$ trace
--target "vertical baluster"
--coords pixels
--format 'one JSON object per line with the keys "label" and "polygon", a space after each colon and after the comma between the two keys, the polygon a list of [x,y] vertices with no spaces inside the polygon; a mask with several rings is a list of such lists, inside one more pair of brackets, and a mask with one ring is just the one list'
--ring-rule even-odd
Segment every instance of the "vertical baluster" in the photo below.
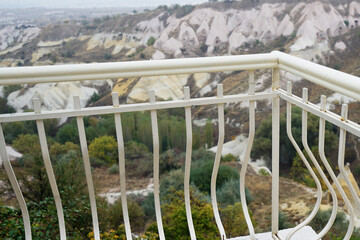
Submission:
{"label": "vertical baluster", "polygon": [[[315,181],[317,188],[317,199],[314,208],[310,214],[303,222],[298,225],[287,235],[286,239],[288,240],[299,230],[308,224],[314,217],[318,211],[321,203],[322,197],[322,191],[320,182],[318,179],[311,166],[302,152],[300,148],[293,137],[291,129],[291,103],[287,102],[287,131],[288,137],[294,147],[308,170],[310,174]],[[291,95],[291,84],[288,83],[288,94]],[[308,92],[304,91],[304,95],[308,94],[306,93]]]}
{"label": "vertical baluster", "polygon": [[[331,227],[335,219],[337,213],[338,201],[336,194],[334,190],[323,171],[321,167],[318,163],[308,144],[307,135],[307,122],[308,118],[307,115],[307,111],[303,109],[302,112],[302,141],[304,148],[321,177],[324,181],[331,194],[333,201],[333,207],[332,212],[327,224],[326,225],[322,231],[318,234],[317,239],[321,239],[328,231]],[[308,101],[308,92],[306,88],[303,89],[304,92],[303,95],[303,101],[306,102]]]}
{"label": "vertical baluster", "polygon": [[[125,161],[124,144],[122,127],[121,122],[121,118],[120,113],[116,113],[115,115],[114,113],[115,121],[116,133],[118,145],[119,165],[120,182],[121,198],[122,208],[126,234],[127,240],[131,240],[132,239],[131,228],[129,218],[127,203],[126,187],[126,183],[125,178],[126,180],[125,167]],[[115,107],[119,107],[119,100],[117,91],[112,93],[113,106]]]}
{"label": "vertical baluster", "polygon": [[[66,235],[65,224],[62,206],[60,195],[58,189],[56,182],[56,180],[51,163],[48,148],[43,120],[36,120],[41,149],[42,154],[46,170],[51,188],[53,194],[56,207],[59,225],[60,233],[60,238],[61,240],[65,240],[66,239]],[[39,99],[36,98],[32,101],[34,101],[34,107],[35,113],[40,113],[41,111],[41,107]]]}
{"label": "vertical baluster", "polygon": [[[274,239],[278,233],[279,227],[279,161],[280,139],[280,97],[279,96],[272,98],[272,228],[272,235]],[[279,69],[274,67],[272,77],[272,91],[279,89],[280,85]]]}
{"label": "vertical baluster", "polygon": [[[161,209],[159,193],[159,140],[158,129],[157,114],[156,110],[152,110],[150,111],[151,115],[152,132],[153,138],[153,155],[154,163],[153,167],[154,189],[154,195],[155,207],[157,223],[159,235],[160,240],[164,240],[165,238],[162,221],[161,213]],[[154,90],[150,90],[149,95],[150,103],[155,103],[155,94]]]}
{"label": "vertical baluster", "polygon": [[[346,240],[350,239],[354,228],[354,213],[353,208],[341,185],[332,169],[325,156],[324,146],[325,138],[325,119],[321,118],[320,117],[319,128],[319,154],[322,161],[330,176],[343,199],[350,215],[350,219],[348,229],[346,234],[344,238],[344,240]],[[326,96],[322,95],[321,98],[320,110],[326,112]],[[330,228],[332,226],[328,226],[323,229],[324,232],[327,232]],[[333,213],[334,211],[334,205],[333,207]],[[331,217],[334,214],[332,213]],[[320,233],[319,236],[321,235]]]}
{"label": "vertical baluster", "polygon": [[[338,159],[338,163],[339,169],[347,185],[348,186],[357,206],[358,209],[360,209],[360,200],[353,185],[352,184],[344,168],[345,164],[344,163],[346,144],[346,130],[341,128],[340,129],[339,144]],[[341,120],[346,122],[347,121],[348,113],[348,107],[347,103],[342,105],[341,114]]]}
{"label": "vertical baluster", "polygon": [[5,140],[1,123],[0,124],[0,156],[4,166],[6,172],[11,184],[12,188],[13,189],[21,210],[24,224],[25,234],[25,238],[26,240],[30,240],[32,239],[31,232],[31,228],[29,215],[25,200],[22,193],[14,172],[12,167],[7,153]]}
{"label": "vertical baluster", "polygon": [[[225,131],[224,122],[224,104],[218,104],[218,117],[219,131],[219,135],[216,155],[212,173],[211,182],[211,197],[213,210],[217,226],[219,230],[220,234],[222,240],[226,238],[226,234],[222,223],[221,220],[218,208],[216,194],[216,181],[220,163],[221,155],[223,147]],[[222,99],[223,95],[223,86],[224,85],[221,84],[217,85],[217,97]]]}
{"label": "vertical baluster", "polygon": [[[186,148],[185,171],[184,176],[184,190],[185,204],[187,220],[189,230],[190,234],[191,240],[195,240],[196,238],[191,211],[190,198],[190,190],[189,192],[190,178],[191,161],[192,151],[192,131],[191,110],[191,106],[187,107],[185,107],[185,111],[186,133],[186,137],[187,141]],[[189,87],[185,87],[184,90],[184,100],[190,100],[190,91]]]}
{"label": "vertical baluster", "polygon": [[[92,217],[93,224],[93,228],[95,240],[100,240],[99,226],[98,221],[97,209],[93,181],[91,172],[91,168],[89,158],[87,143],[84,124],[83,119],[83,117],[79,116],[77,118],[76,116],[79,137],[84,167],[86,178],[88,189],[90,202]],[[74,101],[74,106],[76,110],[80,110],[81,109],[80,100],[79,96],[75,96],[73,97]]]}
{"label": "vertical baluster", "polygon": [[[249,101],[249,131],[248,144],[246,149],[244,161],[243,161],[241,170],[240,175],[240,194],[242,207],[244,215],[249,231],[251,240],[256,240],[254,228],[250,218],[249,211],[247,205],[245,191],[245,177],[247,168],[254,139],[255,131],[255,101]],[[249,95],[254,95],[255,93],[255,88],[254,71],[252,70],[250,71],[249,72]]]}

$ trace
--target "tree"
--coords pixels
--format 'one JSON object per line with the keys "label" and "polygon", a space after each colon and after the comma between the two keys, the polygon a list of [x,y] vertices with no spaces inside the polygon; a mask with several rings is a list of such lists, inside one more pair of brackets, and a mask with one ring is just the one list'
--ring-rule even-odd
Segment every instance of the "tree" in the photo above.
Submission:
{"label": "tree", "polygon": [[[173,193],[169,195],[169,203],[162,206],[162,216],[164,231],[165,235],[167,239],[190,239],[185,207],[184,198],[184,194],[182,190],[178,191],[173,190]],[[220,238],[218,230],[214,220],[213,210],[212,209],[211,204],[203,200],[199,197],[194,196],[194,194],[190,194],[191,198],[191,209],[193,221],[197,239],[218,239]],[[157,227],[155,222],[148,229],[149,232],[157,232]]]}
{"label": "tree", "polygon": [[147,44],[147,46],[151,46],[155,43],[156,39],[152,36],[148,39]]}
{"label": "tree", "polygon": [[89,153],[92,157],[103,160],[104,161],[109,164],[116,163],[118,158],[117,151],[117,143],[114,137],[104,135],[106,136],[99,137],[94,139],[89,146]]}
{"label": "tree", "polygon": [[[235,237],[239,236],[248,235],[248,229],[245,218],[243,212],[242,207],[240,202],[238,202],[233,205],[229,205],[225,208],[224,209],[220,209],[221,219],[228,237]],[[250,217],[252,217],[251,211],[250,213]]]}

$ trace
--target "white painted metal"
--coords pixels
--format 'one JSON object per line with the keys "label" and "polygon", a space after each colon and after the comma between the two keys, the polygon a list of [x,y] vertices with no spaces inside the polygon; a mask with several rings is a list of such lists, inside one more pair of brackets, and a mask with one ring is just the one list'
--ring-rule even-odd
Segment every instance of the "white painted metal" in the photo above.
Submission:
{"label": "white painted metal", "polygon": [[[271,225],[272,233],[272,237],[276,240],[279,227],[279,161],[280,139],[280,100],[279,96],[275,96],[272,100],[272,227]],[[272,86],[273,90],[277,90],[280,86],[280,82],[279,69],[273,69],[272,78]]]}
{"label": "white painted metal", "polygon": [[6,172],[15,195],[20,207],[24,224],[25,234],[25,239],[27,240],[32,240],[30,219],[28,211],[27,206],[22,193],[9,159],[9,157],[7,153],[5,140],[1,123],[0,124],[0,157],[4,166]]}
{"label": "white painted metal", "polygon": [[[325,140],[325,119],[321,118],[320,117],[319,128],[319,153],[321,160],[329,174],[344,201],[349,213],[350,217],[348,229],[346,234],[344,238],[344,240],[348,240],[351,236],[354,228],[354,213],[353,208],[338,179],[325,156],[324,146]],[[326,96],[322,95],[321,98],[320,111],[326,111]],[[326,230],[324,229],[330,230],[331,225],[326,227],[322,230],[326,232]],[[334,210],[334,205],[333,207],[333,212]],[[330,223],[330,218],[329,221]]]}
{"label": "white painted metal", "polygon": [[309,102],[308,103],[304,103],[300,98],[294,95],[289,96],[284,90],[279,89],[278,92],[280,93],[280,97],[288,102],[289,102],[319,117],[324,119],[329,122],[349,132],[358,137],[360,137],[360,126],[357,124],[349,120],[345,121],[342,121],[340,117],[337,115],[329,111],[320,111],[320,110],[319,106]]}
{"label": "white painted metal", "polygon": [[[56,182],[56,178],[55,177],[50,159],[49,151],[48,148],[43,120],[38,120],[36,121],[41,150],[44,162],[45,167],[53,195],[57,211],[60,233],[60,238],[61,240],[65,240],[66,238],[66,234],[64,217],[61,199]],[[35,113],[40,113],[41,111],[41,107],[40,102],[38,98],[34,98],[36,99],[33,99]]]}
{"label": "white painted metal", "polygon": [[[344,163],[346,144],[346,130],[341,128],[340,129],[339,143],[338,158],[338,166],[343,178],[344,178],[347,185],[357,205],[358,209],[360,209],[360,200],[353,185],[350,180],[349,177],[344,168]],[[345,122],[347,121],[348,113],[348,107],[347,103],[342,105],[341,114],[341,120]]]}
{"label": "white painted metal", "polygon": [[[333,200],[333,207],[332,212],[327,224],[326,225],[320,233],[318,234],[317,239],[321,239],[329,230],[333,224],[336,216],[337,214],[338,203],[336,194],[331,184],[328,180],[326,176],[314,155],[311,150],[308,144],[307,135],[308,128],[307,127],[308,115],[306,110],[302,110],[302,143],[304,147],[304,148],[321,177],[329,190]],[[303,92],[303,101],[308,104],[308,89],[304,87]]]}
{"label": "white painted metal", "polygon": [[[88,150],[83,117],[77,117],[76,120],[77,120],[77,124],[80,142],[80,144],[82,155],[87,183],[89,194],[90,203],[92,216],[94,236],[95,240],[100,240],[100,236],[98,218],[96,203],[95,194],[92,176],[91,171],[91,167],[90,163]],[[74,96],[74,106],[77,110],[81,109],[80,100],[79,96]]]}
{"label": "white painted metal", "polygon": [[[225,133],[224,114],[224,104],[218,104],[218,117],[219,135],[217,149],[214,162],[211,180],[211,197],[213,210],[216,223],[220,233],[221,240],[223,240],[227,239],[225,231],[222,223],[221,220],[217,203],[216,190],[216,184],[217,176],[220,164],[221,156],[224,140]],[[217,88],[217,95],[218,99],[223,97],[223,85],[218,83]]]}
{"label": "white painted metal", "polygon": [[[120,180],[121,201],[122,205],[123,216],[126,234],[127,240],[131,240],[132,238],[131,230],[128,211],[127,203],[126,184],[125,161],[124,142],[123,138],[123,134],[121,122],[121,118],[120,113],[115,113],[114,116],[116,132],[116,134],[118,145],[119,168]],[[113,105],[115,108],[119,107],[119,100],[118,93],[113,91],[112,96]]]}
{"label": "white painted metal", "polygon": [[[185,107],[185,113],[186,133],[186,137],[187,141],[186,148],[185,171],[184,176],[184,192],[185,204],[187,221],[191,240],[195,240],[196,236],[192,217],[190,201],[190,189],[189,191],[190,185],[190,171],[191,167],[192,145],[192,126],[191,111],[191,107]],[[184,100],[190,100],[190,89],[187,85],[184,89]]]}
{"label": "white painted metal", "polygon": [[128,104],[122,105],[118,108],[114,108],[113,106],[105,106],[99,107],[83,108],[79,110],[69,109],[49,111],[45,111],[38,114],[31,113],[1,114],[0,117],[0,123],[5,122],[27,121],[32,120],[75,117],[80,116],[98,115],[120,113],[140,111],[155,110],[174,108],[217,104],[237,102],[241,101],[270,99],[278,95],[278,93],[258,93],[252,97],[247,94],[241,94],[224,96],[223,98],[212,97],[208,97],[192,99],[190,101],[180,100],[168,101],[164,101],[152,103],[146,103]]}
{"label": "white painted metal", "polygon": [[[322,197],[322,190],[320,182],[317,177],[300,148],[296,142],[292,134],[291,123],[291,103],[287,102],[287,126],[286,124],[287,134],[289,139],[308,170],[310,174],[315,181],[317,189],[317,199],[314,207],[312,211],[308,217],[301,223],[298,225],[287,235],[286,240],[288,240],[298,231],[305,226],[310,223],[310,222],[315,216],[319,209],[321,203]],[[291,95],[291,89],[292,88],[288,89],[288,94]]]}
{"label": "white painted metal", "polygon": [[312,62],[277,51],[273,51],[272,53],[278,60],[280,69],[285,70],[292,73],[296,75],[304,78],[312,82],[326,87],[337,92],[342,93],[346,95],[355,99],[360,100],[360,78],[352,75],[329,68]]}
{"label": "white painted metal", "polygon": [[[156,214],[157,224],[159,235],[160,240],[164,240],[165,238],[162,221],[161,210],[159,191],[159,140],[158,129],[157,114],[156,110],[151,110],[150,114],[151,114],[152,133],[153,139],[153,168],[154,190],[154,194],[155,210]],[[152,89],[149,93],[149,97],[150,103],[154,104],[155,102],[155,93]]]}
{"label": "white painted metal", "polygon": [[257,54],[255,55],[221,56],[217,57],[174,59],[146,61],[119,62],[113,63],[101,63],[62,65],[46,66],[3,68],[0,69],[0,85],[19,84],[33,84],[47,82],[54,82],[103,79],[126,77],[136,77],[166,75],[202,72],[215,72],[254,69],[263,69],[277,67],[278,63],[276,57],[272,54]]}
{"label": "white painted metal", "polygon": [[[256,240],[254,228],[250,217],[248,208],[246,200],[245,187],[245,177],[249,160],[250,160],[250,155],[254,139],[255,131],[255,102],[250,100],[249,105],[249,131],[248,142],[245,153],[245,156],[240,173],[240,194],[243,213],[247,224],[251,240]],[[254,71],[250,69],[249,74],[249,95],[255,95],[255,86]]]}

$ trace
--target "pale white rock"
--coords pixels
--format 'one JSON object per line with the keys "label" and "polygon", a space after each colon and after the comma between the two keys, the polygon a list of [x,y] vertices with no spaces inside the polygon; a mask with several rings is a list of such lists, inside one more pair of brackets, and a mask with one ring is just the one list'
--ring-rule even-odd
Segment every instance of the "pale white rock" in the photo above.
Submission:
{"label": "pale white rock", "polygon": [[0,29],[0,51],[4,50],[10,46],[16,44],[22,43],[26,43],[30,41],[36,37],[40,34],[41,30],[39,27],[31,25],[19,25],[17,26],[6,26]]}
{"label": "pale white rock", "polygon": [[353,2],[350,3],[349,8],[349,15],[352,16],[356,15],[360,15],[360,3],[358,2],[353,1]]}
{"label": "pale white rock", "polygon": [[314,46],[315,42],[326,40],[330,36],[336,36],[339,31],[339,25],[342,25],[344,21],[343,17],[340,14],[332,5],[329,5],[330,11],[325,11],[323,3],[319,2],[307,3],[302,9],[299,23],[302,23],[297,32],[298,39],[295,44],[291,46],[291,51],[298,51],[310,47]]}
{"label": "pale white rock", "polygon": [[[15,149],[10,146],[6,146],[6,150],[9,158],[9,161],[13,161],[18,159],[22,157],[23,155],[15,150]],[[2,166],[2,160],[0,156],[0,166]]]}
{"label": "pale white rock", "polygon": [[166,57],[164,53],[158,50],[157,49],[153,55],[152,54],[152,59],[155,60],[165,59]]}
{"label": "pale white rock", "polygon": [[168,41],[169,37],[167,32],[165,31],[163,31],[159,38],[155,41],[154,46],[154,47],[159,49],[163,49],[163,45],[164,46],[166,41]]}
{"label": "pale white rock", "polygon": [[179,49],[177,49],[174,54],[174,57],[177,58],[182,58],[183,56],[183,54],[181,50]]}
{"label": "pale white rock", "polygon": [[228,32],[226,27],[226,20],[223,14],[219,12],[215,12],[210,28],[210,30],[208,36],[206,40],[206,44],[214,46],[216,44],[222,42],[227,42],[228,38]]}
{"label": "pale white rock", "polygon": [[180,27],[180,30],[178,35],[178,39],[185,45],[187,45],[193,47],[197,46],[199,43],[197,36],[195,32],[192,27],[191,27],[185,22],[183,22]]}
{"label": "pale white rock", "polygon": [[137,25],[137,26],[140,30],[140,31],[145,33],[148,32],[153,33],[157,35],[158,33],[162,32],[164,28],[164,24],[162,20],[161,22],[160,19],[163,15],[163,13],[149,20],[139,22]]}
{"label": "pale white rock", "polygon": [[79,96],[81,100],[81,106],[84,107],[93,94],[98,92],[97,89],[83,86],[78,82],[68,82],[64,83],[47,83],[37,84],[32,87],[28,88],[20,93],[20,90],[12,93],[8,96],[8,104],[13,107],[18,111],[22,111],[22,109],[26,107],[32,109],[33,109],[33,98],[39,98],[42,105],[42,110],[54,110],[70,108],[70,109],[74,108],[73,100],[73,96]]}
{"label": "pale white rock", "polygon": [[162,99],[166,100],[171,99],[181,99],[184,97],[183,93],[183,89],[187,82],[190,74],[181,74],[179,75],[160,76],[144,77],[140,78],[139,80],[133,88],[127,98],[127,102],[131,103],[136,102],[141,102],[148,101],[149,97],[148,94],[150,90],[155,90],[155,94],[158,99]]}
{"label": "pale white rock", "polygon": [[342,41],[338,41],[340,42],[336,42],[335,45],[335,49],[338,50],[342,50],[342,51],[346,49],[346,46],[344,42]]}
{"label": "pale white rock", "polygon": [[284,35],[282,36],[287,36],[291,35],[294,31],[294,25],[290,18],[290,17],[287,13],[280,23],[276,31],[276,35],[279,36]]}
{"label": "pale white rock", "polygon": [[211,75],[208,73],[196,73],[192,75],[194,76],[193,77],[195,81],[196,86],[201,89],[210,79]]}
{"label": "pale white rock", "polygon": [[230,36],[229,39],[229,51],[230,53],[235,50],[247,41],[246,37],[241,33],[237,32],[234,31]]}
{"label": "pale white rock", "polygon": [[167,40],[164,44],[163,49],[165,53],[171,54],[175,54],[179,49],[183,47],[183,46],[182,42],[179,41],[172,37],[171,38]]}
{"label": "pale white rock", "polygon": [[[132,34],[127,34],[123,33],[122,35],[118,34],[101,33],[97,33],[99,34],[95,34],[92,38],[90,38],[87,44],[87,49],[88,51],[93,49],[97,47],[102,47],[106,49],[113,47],[114,47],[112,54],[117,54],[124,48],[128,49],[135,48],[140,45],[143,44],[136,35]],[[143,38],[143,42],[147,39]]]}
{"label": "pale white rock", "polygon": [[124,55],[129,56],[136,53],[136,49],[134,48],[132,48],[128,51],[126,51],[128,52]]}
{"label": "pale white rock", "polygon": [[200,25],[196,31],[196,33],[197,35],[202,34],[206,34],[206,36],[207,36],[210,29],[207,21],[203,20],[205,21],[202,21]]}
{"label": "pale white rock", "polygon": [[15,52],[17,50],[21,49],[24,45],[26,43],[22,43],[18,44],[12,47],[7,48],[4,50],[0,52],[0,55],[4,55],[10,52]]}
{"label": "pale white rock", "polygon": [[208,93],[212,91],[211,84],[209,84],[207,85],[202,88],[201,89],[199,93],[201,95],[199,96],[203,96]]}
{"label": "pale white rock", "polygon": [[[240,158],[240,161],[243,161],[245,157],[245,153],[248,143],[248,138],[245,137],[245,135],[240,135],[236,137],[235,140],[230,141],[223,144],[223,148],[221,154],[223,156],[228,155],[226,154],[231,154],[235,156]],[[216,153],[218,147],[216,146],[213,147],[209,149],[209,150]]]}

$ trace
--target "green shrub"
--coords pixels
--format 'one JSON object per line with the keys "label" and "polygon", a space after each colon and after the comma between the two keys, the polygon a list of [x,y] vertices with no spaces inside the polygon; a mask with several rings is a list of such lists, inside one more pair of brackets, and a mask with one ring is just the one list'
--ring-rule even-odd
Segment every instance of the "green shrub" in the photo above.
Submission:
{"label": "green shrub", "polygon": [[[129,216],[129,219],[131,223],[137,223],[135,224],[131,224],[132,228],[132,230],[137,232],[142,231],[144,226],[145,226],[145,214],[143,211],[141,206],[135,201],[131,198],[127,198],[127,204]],[[108,209],[106,212],[106,216],[103,216],[103,218],[106,218],[109,224],[108,228],[113,229],[117,229],[118,225],[124,223],[123,218],[123,213],[122,209],[121,200],[117,200],[113,205],[109,205]]]}
{"label": "green shrub", "polygon": [[[184,199],[184,194],[182,190],[178,191],[173,190],[173,193],[169,194],[169,203],[162,205],[162,216],[164,231],[165,235],[167,239],[189,239],[189,232],[186,214]],[[191,209],[194,226],[196,233],[197,239],[220,239],[219,233],[214,220],[213,210],[212,209],[211,204],[203,200],[195,194],[190,194],[191,198]],[[149,232],[153,232],[157,233],[157,227],[155,222],[147,229]]]}
{"label": "green shrub", "polygon": [[[191,176],[190,178],[191,182],[195,184],[199,189],[201,191],[205,192],[210,193],[210,187],[211,179],[213,168],[213,161],[210,161],[199,167],[191,169]],[[217,189],[221,188],[224,183],[232,179],[239,179],[239,175],[237,171],[234,169],[228,166],[222,165],[220,165],[219,170],[217,176]]]}
{"label": "green shrub", "polygon": [[[216,191],[217,199],[218,203],[222,205],[223,206],[233,205],[236,203],[241,201],[240,198],[240,184],[239,180],[234,179],[230,179],[230,180],[224,183],[220,189]],[[246,200],[247,204],[251,203],[253,199],[252,195],[247,187],[245,187],[245,192]]]}
{"label": "green shrub", "polygon": [[264,169],[262,168],[261,168],[258,173],[259,175],[264,176],[270,176],[270,173]]}
{"label": "green shrub", "polygon": [[117,142],[113,136],[103,136],[94,139],[89,146],[89,154],[95,158],[97,158],[103,160],[107,163],[116,163],[118,158],[118,153],[117,155],[118,147]]}
{"label": "green shrub", "polygon": [[113,164],[108,170],[110,174],[118,174],[119,172],[119,168],[117,164]]}
{"label": "green shrub", "polygon": [[226,154],[223,158],[222,156],[222,162],[232,162],[236,161],[237,158],[233,155],[229,153],[230,154]]}
{"label": "green shrub", "polygon": [[[228,237],[235,237],[239,236],[248,235],[248,229],[245,218],[243,212],[242,207],[240,202],[238,202],[233,205],[229,205],[225,208],[224,209],[220,209],[221,219]],[[251,211],[250,213],[250,217],[252,217]],[[256,226],[256,222],[254,225]]]}

